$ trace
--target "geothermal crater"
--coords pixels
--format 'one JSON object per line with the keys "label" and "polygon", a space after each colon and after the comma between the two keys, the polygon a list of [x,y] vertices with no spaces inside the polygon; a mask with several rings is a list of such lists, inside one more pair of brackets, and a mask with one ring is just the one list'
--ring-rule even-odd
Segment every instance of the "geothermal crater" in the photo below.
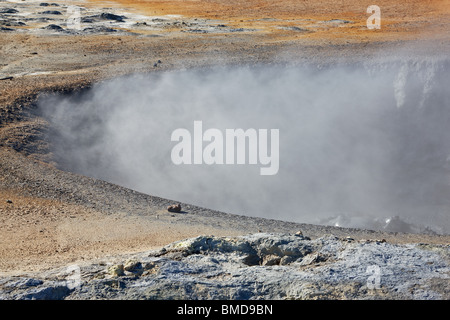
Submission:
{"label": "geothermal crater", "polygon": [[[226,212],[291,221],[407,232],[428,232],[448,234],[450,230],[449,174],[450,134],[447,129],[450,122],[450,97],[446,85],[449,81],[449,62],[445,60],[417,60],[400,59],[393,61],[381,61],[349,66],[244,66],[171,71],[123,77],[97,84],[88,90],[74,95],[46,96],[39,100],[39,111],[50,123],[50,139],[55,162],[63,169],[111,182],[145,193]],[[267,149],[279,157],[279,169],[275,175],[259,175],[260,166],[250,160],[255,141],[249,136],[241,141],[245,159],[241,164],[195,163],[195,140],[192,144],[190,163],[173,163],[171,154],[177,142],[170,139],[174,131],[181,128],[195,136],[194,121],[201,121],[205,131],[199,133],[200,153],[209,146],[212,156],[226,153],[225,143],[213,145],[214,139],[205,139],[206,128],[224,132],[230,129],[279,130],[279,150]],[[237,143],[234,147],[235,155],[239,152]]]}

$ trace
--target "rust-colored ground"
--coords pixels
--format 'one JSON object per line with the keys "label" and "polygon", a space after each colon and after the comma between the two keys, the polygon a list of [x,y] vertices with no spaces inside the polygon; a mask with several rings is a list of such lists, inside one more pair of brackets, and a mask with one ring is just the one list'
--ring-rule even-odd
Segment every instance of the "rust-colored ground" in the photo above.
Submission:
{"label": "rust-colored ground", "polygon": [[[229,22],[237,27],[261,29],[268,33],[268,37],[274,40],[311,39],[349,42],[354,41],[390,41],[436,37],[443,37],[448,29],[448,22],[450,11],[450,2],[443,0],[430,0],[392,1],[384,0],[376,1],[366,0],[360,1],[356,0],[344,1],[325,0],[321,1],[309,0],[298,1],[294,0],[265,1],[261,0],[174,0],[170,1],[162,0],[140,0],[136,1],[118,0],[120,6],[134,8],[148,15],[161,15],[174,14],[192,17],[200,17],[223,20]],[[278,29],[279,20],[283,20],[286,26],[307,26],[314,20],[328,21],[333,19],[340,19],[355,22],[350,25],[344,25],[336,29],[317,30],[316,32],[300,36]],[[366,21],[371,15],[366,9],[372,5],[378,5],[381,10],[381,29],[375,30],[369,30],[366,26]],[[100,0],[93,0],[98,3],[105,3]]]}

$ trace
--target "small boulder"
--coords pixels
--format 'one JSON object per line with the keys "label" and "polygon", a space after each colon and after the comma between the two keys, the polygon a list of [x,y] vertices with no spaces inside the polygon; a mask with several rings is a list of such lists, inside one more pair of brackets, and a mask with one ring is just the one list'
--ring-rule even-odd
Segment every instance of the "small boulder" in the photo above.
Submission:
{"label": "small boulder", "polygon": [[177,205],[172,205],[168,206],[167,210],[170,212],[177,212],[177,213],[181,212],[181,205],[179,204],[175,204]]}
{"label": "small boulder", "polygon": [[45,11],[41,12],[41,14],[56,15],[61,15],[61,12],[60,11],[52,10],[47,10],[49,11]]}
{"label": "small boulder", "polygon": [[18,13],[19,11],[13,8],[3,8],[5,9],[0,9],[0,13],[5,14],[11,14]]}
{"label": "small boulder", "polygon": [[144,269],[147,270],[155,269],[159,268],[158,264],[156,262],[152,261],[149,262],[148,262],[144,265]]}
{"label": "small boulder", "polygon": [[43,28],[44,29],[56,31],[61,31],[65,30],[60,26],[55,24],[51,24]]}
{"label": "small boulder", "polygon": [[347,236],[347,238],[346,236],[344,240],[348,242],[353,242],[354,240],[355,239],[349,236]]}
{"label": "small boulder", "polygon": [[92,27],[83,29],[84,32],[91,33],[108,33],[117,32],[117,30],[110,28],[102,26],[97,26],[99,27]]}
{"label": "small boulder", "polygon": [[301,259],[298,260],[300,266],[306,266],[314,264],[317,264],[321,262],[327,261],[328,257],[324,255],[318,253],[314,253],[306,256]]}
{"label": "small boulder", "polygon": [[42,2],[44,3],[40,3],[39,6],[47,7],[50,6],[59,6],[59,4],[55,3],[48,3]]}
{"label": "small boulder", "polygon": [[142,266],[140,262],[134,259],[131,259],[126,261],[123,267],[124,270],[127,271],[132,272],[142,268]]}
{"label": "small boulder", "polygon": [[107,273],[111,275],[112,276],[116,277],[123,276],[124,274],[124,266],[121,264],[117,265],[114,265],[108,268]]}
{"label": "small boulder", "polygon": [[262,260],[262,265],[264,266],[268,266],[279,265],[281,260],[281,257],[277,255],[266,255],[268,256],[264,256]]}
{"label": "small boulder", "polygon": [[105,20],[112,20],[120,22],[123,22],[123,19],[127,18],[125,16],[121,16],[110,13],[103,13],[99,15],[99,18]]}
{"label": "small boulder", "polygon": [[154,262],[147,262],[143,267],[143,271],[142,275],[150,275],[158,273],[160,268],[158,264]]}

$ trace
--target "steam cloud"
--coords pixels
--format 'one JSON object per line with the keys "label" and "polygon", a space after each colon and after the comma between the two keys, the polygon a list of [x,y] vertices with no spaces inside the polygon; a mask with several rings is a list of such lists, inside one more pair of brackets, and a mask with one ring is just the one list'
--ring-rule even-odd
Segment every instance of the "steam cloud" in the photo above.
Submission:
{"label": "steam cloud", "polygon": [[[228,212],[300,222],[325,223],[332,217],[342,215],[366,219],[399,216],[406,221],[427,226],[440,233],[448,233],[450,229],[449,165],[450,145],[450,104],[448,60],[434,61],[408,61],[349,67],[337,66],[320,69],[313,67],[235,67],[177,71],[125,77],[95,85],[90,91],[78,95],[49,97],[39,100],[42,113],[51,123],[55,160],[63,169],[102,179],[149,194]],[[279,129],[279,173],[273,176],[261,176],[256,165],[176,165],[171,162],[172,132],[180,127],[192,131],[195,120],[202,120],[204,129],[215,128],[222,130],[238,128]]]}

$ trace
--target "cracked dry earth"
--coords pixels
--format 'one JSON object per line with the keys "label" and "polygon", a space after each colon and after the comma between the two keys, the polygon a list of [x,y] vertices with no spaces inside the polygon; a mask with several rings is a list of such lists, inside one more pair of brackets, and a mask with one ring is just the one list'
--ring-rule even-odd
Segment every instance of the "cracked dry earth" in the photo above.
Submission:
{"label": "cracked dry earth", "polygon": [[[35,114],[35,103],[40,94],[52,92],[69,93],[121,75],[217,65],[268,64],[292,61],[299,63],[347,63],[397,54],[399,50],[418,57],[445,56],[449,49],[448,26],[449,6],[447,1],[413,1],[407,6],[397,2],[379,1],[386,14],[382,30],[370,32],[365,27],[367,5],[352,0],[339,7],[329,1],[312,2],[280,1],[276,3],[207,1],[164,1],[104,2],[51,1],[57,5],[41,6],[42,1],[18,2],[0,1],[0,231],[0,299],[167,299],[172,298],[269,299],[449,299],[449,236],[380,232],[313,225],[228,214],[182,203],[183,213],[170,213],[165,209],[175,201],[143,194],[102,181],[59,170],[53,160],[47,136],[48,123]],[[79,6],[82,19],[81,29],[72,29],[66,25],[69,5]],[[72,282],[69,266],[75,266],[79,282]],[[300,229],[304,235],[294,235]]]}

